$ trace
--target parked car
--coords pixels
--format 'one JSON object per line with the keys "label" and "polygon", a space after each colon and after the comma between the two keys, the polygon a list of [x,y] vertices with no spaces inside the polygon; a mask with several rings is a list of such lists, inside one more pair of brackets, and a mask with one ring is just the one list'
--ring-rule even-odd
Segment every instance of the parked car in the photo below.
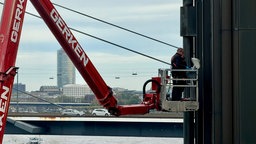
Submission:
{"label": "parked car", "polygon": [[95,109],[92,111],[92,115],[95,116],[110,116],[111,115],[108,111],[107,109]]}
{"label": "parked car", "polygon": [[74,109],[64,109],[61,113],[61,115],[66,116],[80,116],[84,115],[84,113]]}

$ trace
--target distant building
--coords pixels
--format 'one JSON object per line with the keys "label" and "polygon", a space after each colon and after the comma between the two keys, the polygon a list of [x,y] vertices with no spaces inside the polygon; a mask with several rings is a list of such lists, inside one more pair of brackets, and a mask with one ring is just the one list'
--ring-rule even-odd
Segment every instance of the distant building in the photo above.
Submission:
{"label": "distant building", "polygon": [[61,93],[60,88],[59,90],[58,86],[41,86],[39,91],[44,93],[48,93],[46,94],[50,96],[56,95],[60,95]]}
{"label": "distant building", "polygon": [[85,96],[86,95],[92,94],[92,92],[88,85],[71,84],[70,84],[66,84],[68,85],[64,85],[63,88],[63,95],[77,98],[81,98]]}
{"label": "distant building", "polygon": [[69,84],[75,84],[75,68],[73,64],[63,49],[61,49],[57,51],[57,85],[59,88],[63,88],[64,85]]}
{"label": "distant building", "polygon": [[26,90],[26,85],[21,83],[17,83],[13,84],[12,94],[13,93],[17,93],[17,91],[21,91],[25,92]]}

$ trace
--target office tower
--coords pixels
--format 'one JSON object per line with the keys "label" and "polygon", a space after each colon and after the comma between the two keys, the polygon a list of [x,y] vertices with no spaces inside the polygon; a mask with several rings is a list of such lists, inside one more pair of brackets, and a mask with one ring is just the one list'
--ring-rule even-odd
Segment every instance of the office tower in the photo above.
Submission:
{"label": "office tower", "polygon": [[63,88],[64,85],[69,84],[75,84],[75,68],[73,64],[63,49],[61,49],[57,51],[57,84],[59,88]]}

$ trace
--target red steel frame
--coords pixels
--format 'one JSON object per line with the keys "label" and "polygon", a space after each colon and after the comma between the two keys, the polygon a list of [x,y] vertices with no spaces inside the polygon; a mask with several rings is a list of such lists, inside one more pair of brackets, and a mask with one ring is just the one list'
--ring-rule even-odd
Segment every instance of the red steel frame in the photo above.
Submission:
{"label": "red steel frame", "polygon": [[6,0],[4,4],[4,7],[2,15],[0,30],[0,96],[0,141],[2,144],[2,141],[6,124],[7,117],[10,101],[13,83],[15,74],[16,74],[16,70],[15,65],[18,47],[19,44],[22,27],[25,11],[27,0]]}
{"label": "red steel frame", "polygon": [[[117,105],[117,100],[116,100],[110,87],[108,87],[86,54],[83,49],[74,36],[51,2],[48,0],[31,0],[32,3],[60,44],[82,76],[94,93],[98,100],[100,104],[109,110],[111,114],[118,116],[120,115],[133,114],[143,114],[148,113],[150,109],[161,109],[160,104],[159,97],[159,93],[151,94],[145,94],[143,102],[141,104],[131,105],[122,105],[124,106]],[[0,32],[0,103],[0,142],[2,143],[9,105],[10,103],[10,99],[14,78],[16,71],[15,63],[16,59],[17,53],[23,22],[27,0],[6,0],[4,6],[1,23]],[[152,90],[156,90],[158,86],[152,82]],[[161,82],[159,78],[153,78],[159,82]]]}

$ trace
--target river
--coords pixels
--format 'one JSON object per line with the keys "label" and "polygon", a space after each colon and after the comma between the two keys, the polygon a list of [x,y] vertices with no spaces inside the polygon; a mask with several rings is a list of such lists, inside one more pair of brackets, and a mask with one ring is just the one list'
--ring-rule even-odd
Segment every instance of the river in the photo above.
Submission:
{"label": "river", "polygon": [[12,135],[6,134],[8,135],[5,135],[3,140],[3,144],[28,144],[30,138],[38,138],[42,140],[40,144],[183,144],[183,139],[181,138],[177,138],[157,137],[131,137],[103,136],[73,136],[53,135],[55,136],[49,135]]}

